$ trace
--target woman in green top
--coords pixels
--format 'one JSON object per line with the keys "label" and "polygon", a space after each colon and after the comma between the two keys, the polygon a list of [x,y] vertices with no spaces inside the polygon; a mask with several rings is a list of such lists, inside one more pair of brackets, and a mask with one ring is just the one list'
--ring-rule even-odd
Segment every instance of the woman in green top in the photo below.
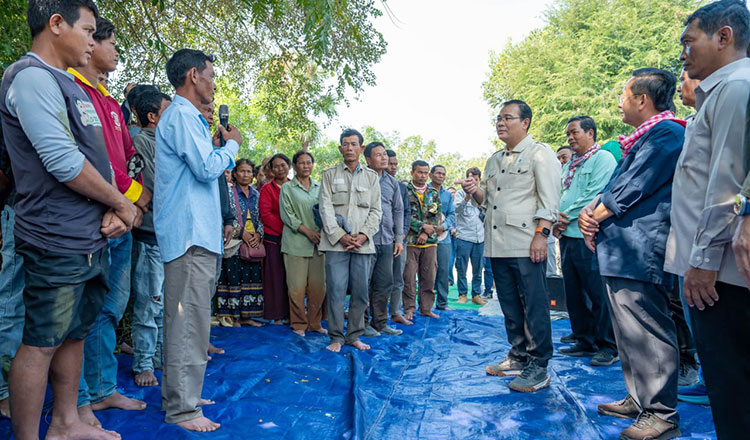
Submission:
{"label": "woman in green top", "polygon": [[303,337],[306,331],[312,331],[327,335],[327,330],[322,328],[321,321],[324,317],[325,303],[325,264],[324,255],[317,250],[321,239],[320,228],[316,225],[313,212],[313,206],[318,203],[320,188],[319,183],[313,181],[310,176],[314,168],[314,157],[307,151],[298,151],[293,157],[294,170],[296,174],[293,180],[281,187],[280,198],[280,212],[283,223],[282,248],[289,296],[290,322],[293,332]]}

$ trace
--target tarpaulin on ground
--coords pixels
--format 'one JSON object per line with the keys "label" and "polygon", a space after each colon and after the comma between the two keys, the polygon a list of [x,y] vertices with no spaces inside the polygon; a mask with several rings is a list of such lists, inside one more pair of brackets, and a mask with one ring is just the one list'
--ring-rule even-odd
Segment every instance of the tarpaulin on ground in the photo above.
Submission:
{"label": "tarpaulin on ground", "polygon": [[[212,328],[212,342],[227,351],[208,362],[203,397],[217,401],[204,409],[205,415],[223,425],[215,433],[195,434],[164,423],[159,387],[140,388],[133,384],[130,356],[119,355],[120,367],[118,382],[124,394],[147,401],[146,411],[107,410],[96,413],[106,428],[118,431],[124,439],[312,439],[585,439],[616,438],[631,421],[596,415],[596,404],[623,398],[626,393],[619,363],[605,368],[590,367],[587,358],[563,357],[556,352],[550,363],[551,387],[530,395],[508,390],[510,379],[485,375],[484,365],[501,360],[509,349],[501,316],[480,316],[473,310],[441,311],[441,319],[416,318],[416,325],[404,328],[404,336],[362,339],[372,345],[371,351],[359,352],[347,346],[339,355],[324,350],[329,338],[313,333],[302,339],[285,327],[272,325],[260,328]],[[679,404],[684,438],[716,438],[709,407]],[[569,321],[553,322],[553,341],[570,332]],[[0,421],[0,438],[10,437],[10,422],[5,418]],[[45,405],[45,420],[50,420],[50,402]]]}

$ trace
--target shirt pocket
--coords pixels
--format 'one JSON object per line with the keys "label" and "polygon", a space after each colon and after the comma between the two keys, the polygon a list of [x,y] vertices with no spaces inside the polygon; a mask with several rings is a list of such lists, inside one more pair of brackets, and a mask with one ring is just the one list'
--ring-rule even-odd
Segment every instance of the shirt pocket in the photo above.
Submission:
{"label": "shirt pocket", "polygon": [[507,174],[506,183],[509,188],[528,188],[533,179],[533,175],[530,171],[530,165],[526,163],[521,164],[515,163],[507,167],[506,174]]}
{"label": "shirt pocket", "polygon": [[530,246],[535,230],[536,223],[533,220],[533,215],[527,214],[507,214],[506,219],[507,245],[509,249],[524,249]]}
{"label": "shirt pocket", "polygon": [[369,192],[369,188],[361,186],[355,186],[354,191],[355,201],[358,207],[365,208],[370,208],[370,200],[371,198]]}
{"label": "shirt pocket", "polygon": [[349,200],[349,189],[347,185],[343,184],[334,184],[332,187],[332,195],[331,199],[334,206],[342,206],[347,204]]}

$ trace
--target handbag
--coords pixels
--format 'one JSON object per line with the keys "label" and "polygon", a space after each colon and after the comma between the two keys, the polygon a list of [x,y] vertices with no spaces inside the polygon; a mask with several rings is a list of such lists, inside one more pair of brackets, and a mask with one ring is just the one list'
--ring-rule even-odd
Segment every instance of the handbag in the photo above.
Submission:
{"label": "handbag", "polygon": [[[243,241],[242,241],[239,247],[239,251],[240,259],[253,262],[262,261],[266,255],[266,251],[262,241],[257,248],[253,248]],[[242,218],[242,211],[240,206],[237,185],[234,185],[232,189],[235,199],[235,206],[238,219],[241,219],[241,224],[243,224],[243,230],[249,232],[255,232],[253,231],[249,231],[247,223],[249,221],[251,226],[253,221],[249,218]],[[248,209],[248,217],[250,216],[249,207]]]}

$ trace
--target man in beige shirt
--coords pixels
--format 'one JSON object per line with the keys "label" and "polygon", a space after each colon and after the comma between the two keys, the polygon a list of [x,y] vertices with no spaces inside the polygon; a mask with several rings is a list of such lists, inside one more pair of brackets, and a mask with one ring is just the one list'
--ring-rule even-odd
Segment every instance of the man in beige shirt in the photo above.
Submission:
{"label": "man in beige shirt", "polygon": [[750,377],[747,370],[750,354],[747,332],[750,315],[750,291],[738,268],[731,240],[740,223],[747,223],[746,215],[750,213],[746,203],[737,206],[737,213],[733,212],[733,204],[746,176],[743,161],[750,93],[750,59],[745,57],[750,40],[750,14],[744,1],[725,1],[712,3],[699,9],[689,17],[680,39],[684,49],[680,57],[690,78],[702,81],[696,89],[696,115],[693,122],[687,127],[684,145],[674,177],[671,216],[672,226],[667,244],[665,270],[684,277],[683,290],[686,301],[691,307],[689,313],[707,388],[718,438],[745,438],[750,427],[745,400],[750,390]]}
{"label": "man in beige shirt", "polygon": [[[372,239],[379,230],[382,215],[379,176],[375,171],[360,164],[359,159],[363,151],[363,136],[355,130],[348,129],[341,134],[339,150],[343,157],[343,163],[325,170],[321,182],[319,209],[323,226],[319,250],[325,252],[326,292],[328,303],[328,333],[332,343],[326,347],[333,352],[339,352],[344,344],[351,345],[360,350],[366,350],[371,347],[358,339],[364,332],[365,327],[364,314],[369,302],[369,279],[375,247]],[[351,294],[347,333],[344,337],[344,312],[347,287]],[[337,220],[337,215],[345,220],[341,226]]]}
{"label": "man in beige shirt", "polygon": [[485,242],[484,255],[491,259],[492,270],[505,320],[508,339],[512,347],[506,358],[499,364],[490,365],[485,369],[489,374],[499,376],[517,376],[510,384],[511,389],[523,392],[534,392],[549,385],[550,381],[546,366],[553,353],[546,276],[547,241],[552,224],[556,222],[561,191],[561,166],[551,148],[534,141],[528,133],[532,118],[532,111],[524,101],[513,100],[505,103],[498,116],[496,126],[498,137],[506,144],[505,148],[495,153],[486,163],[485,178],[478,187],[473,179],[459,181],[464,191],[473,196],[473,202],[485,212]]}

